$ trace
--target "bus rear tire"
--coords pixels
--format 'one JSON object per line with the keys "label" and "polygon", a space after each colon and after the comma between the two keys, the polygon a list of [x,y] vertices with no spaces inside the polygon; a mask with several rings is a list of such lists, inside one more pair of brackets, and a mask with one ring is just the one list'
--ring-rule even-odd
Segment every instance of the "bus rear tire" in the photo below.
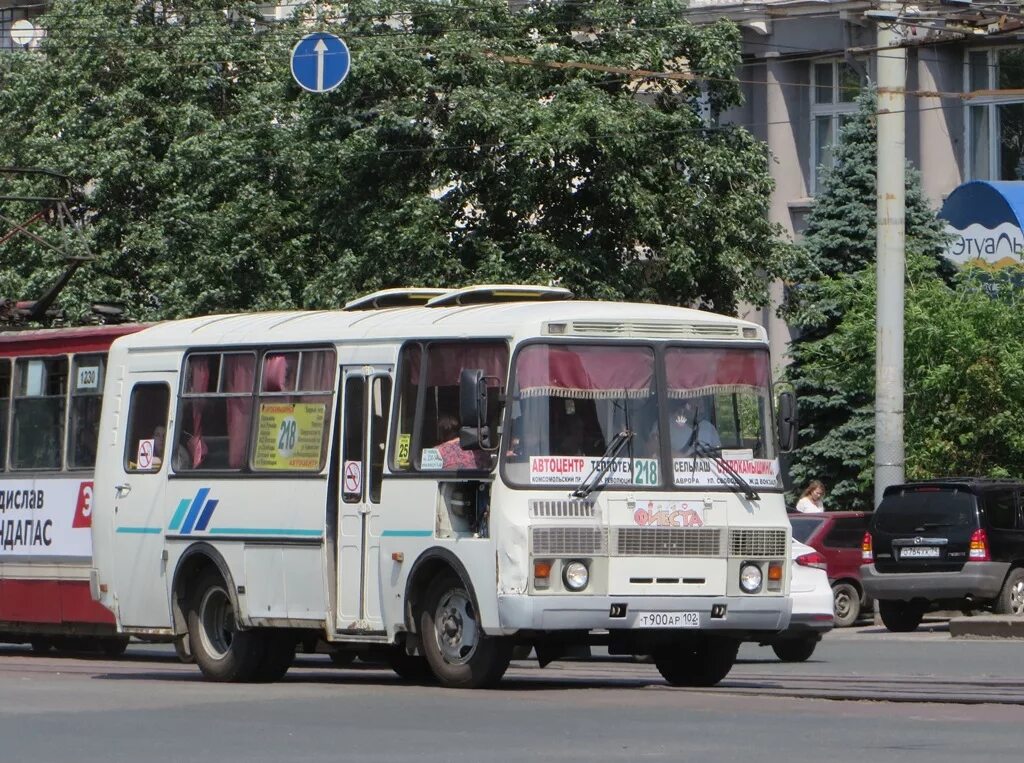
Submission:
{"label": "bus rear tire", "polygon": [[263,657],[256,671],[255,679],[260,682],[275,682],[283,678],[294,661],[298,639],[286,632],[265,631],[259,633],[264,642]]}
{"label": "bus rear tire", "polygon": [[672,686],[687,687],[708,687],[716,685],[729,673],[735,662],[740,642],[733,639],[723,638],[703,638],[695,642],[662,649],[654,655],[655,665],[665,680]]}
{"label": "bus rear tire", "polygon": [[194,591],[188,608],[187,619],[191,651],[202,673],[207,679],[219,682],[248,682],[260,679],[259,670],[265,651],[265,641],[259,631],[238,630],[231,597],[225,584],[217,574],[209,572],[201,577]]}
{"label": "bus rear tire", "polygon": [[432,671],[442,685],[449,688],[484,688],[497,684],[507,669],[511,660],[512,644],[509,639],[489,637],[483,632],[475,605],[464,583],[451,572],[438,577],[428,586],[420,619],[420,631],[423,652]]}

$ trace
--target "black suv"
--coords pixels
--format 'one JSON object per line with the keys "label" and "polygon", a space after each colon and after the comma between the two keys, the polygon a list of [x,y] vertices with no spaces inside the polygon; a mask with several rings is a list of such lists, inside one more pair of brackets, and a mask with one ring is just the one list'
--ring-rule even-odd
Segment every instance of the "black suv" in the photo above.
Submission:
{"label": "black suv", "polygon": [[907,632],[916,629],[927,611],[937,609],[990,609],[1001,614],[1024,615],[1024,481],[967,478],[934,480],[889,486],[873,516],[863,543],[861,577],[865,593],[875,599],[882,622],[890,631]]}

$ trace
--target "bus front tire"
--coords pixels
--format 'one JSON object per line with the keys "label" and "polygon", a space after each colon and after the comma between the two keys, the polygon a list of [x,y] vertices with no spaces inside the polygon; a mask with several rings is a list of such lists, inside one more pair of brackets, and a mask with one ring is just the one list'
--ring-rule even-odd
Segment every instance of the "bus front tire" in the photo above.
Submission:
{"label": "bus front tire", "polygon": [[244,682],[260,680],[260,666],[265,654],[263,634],[257,631],[238,630],[232,601],[226,586],[219,576],[214,573],[206,573],[199,581],[191,598],[187,616],[190,647],[195,660],[204,676],[211,680],[221,682]]}
{"label": "bus front tire", "polygon": [[716,685],[729,673],[735,662],[740,642],[727,638],[704,638],[695,642],[661,649],[654,656],[655,665],[665,680],[672,686],[687,687],[708,687]]}
{"label": "bus front tire", "polygon": [[454,574],[449,573],[436,578],[428,587],[420,620],[420,629],[423,651],[431,670],[443,686],[451,688],[484,688],[497,684],[507,669],[511,660],[512,644],[508,639],[489,637],[483,632],[475,606],[465,584]]}

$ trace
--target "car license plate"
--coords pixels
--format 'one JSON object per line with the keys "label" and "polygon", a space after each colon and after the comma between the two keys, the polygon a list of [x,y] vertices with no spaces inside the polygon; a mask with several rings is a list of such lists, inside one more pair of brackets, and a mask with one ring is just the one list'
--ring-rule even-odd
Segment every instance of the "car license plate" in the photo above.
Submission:
{"label": "car license plate", "polygon": [[900,558],[936,558],[940,556],[939,547],[928,546],[904,547],[900,553]]}
{"label": "car license plate", "polygon": [[640,628],[698,628],[700,624],[699,614],[695,612],[642,612],[637,615],[634,625]]}

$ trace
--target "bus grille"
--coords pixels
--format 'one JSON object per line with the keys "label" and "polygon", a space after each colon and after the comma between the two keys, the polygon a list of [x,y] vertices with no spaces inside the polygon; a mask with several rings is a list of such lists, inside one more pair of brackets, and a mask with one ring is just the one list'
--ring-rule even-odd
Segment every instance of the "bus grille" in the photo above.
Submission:
{"label": "bus grille", "polygon": [[530,516],[538,518],[594,518],[594,502],[588,501],[562,499],[564,500],[532,500],[529,504]]}
{"label": "bus grille", "polygon": [[617,554],[621,556],[669,556],[692,557],[721,557],[721,530],[717,528],[620,528],[617,532]]}
{"label": "bus grille", "polygon": [[730,529],[729,534],[729,552],[732,557],[752,557],[759,558],[784,557],[786,552],[786,545],[787,531],[783,529]]}
{"label": "bus grille", "polygon": [[532,529],[532,551],[534,555],[553,556],[578,555],[599,555],[607,553],[607,534],[605,529],[589,527],[540,527]]}

